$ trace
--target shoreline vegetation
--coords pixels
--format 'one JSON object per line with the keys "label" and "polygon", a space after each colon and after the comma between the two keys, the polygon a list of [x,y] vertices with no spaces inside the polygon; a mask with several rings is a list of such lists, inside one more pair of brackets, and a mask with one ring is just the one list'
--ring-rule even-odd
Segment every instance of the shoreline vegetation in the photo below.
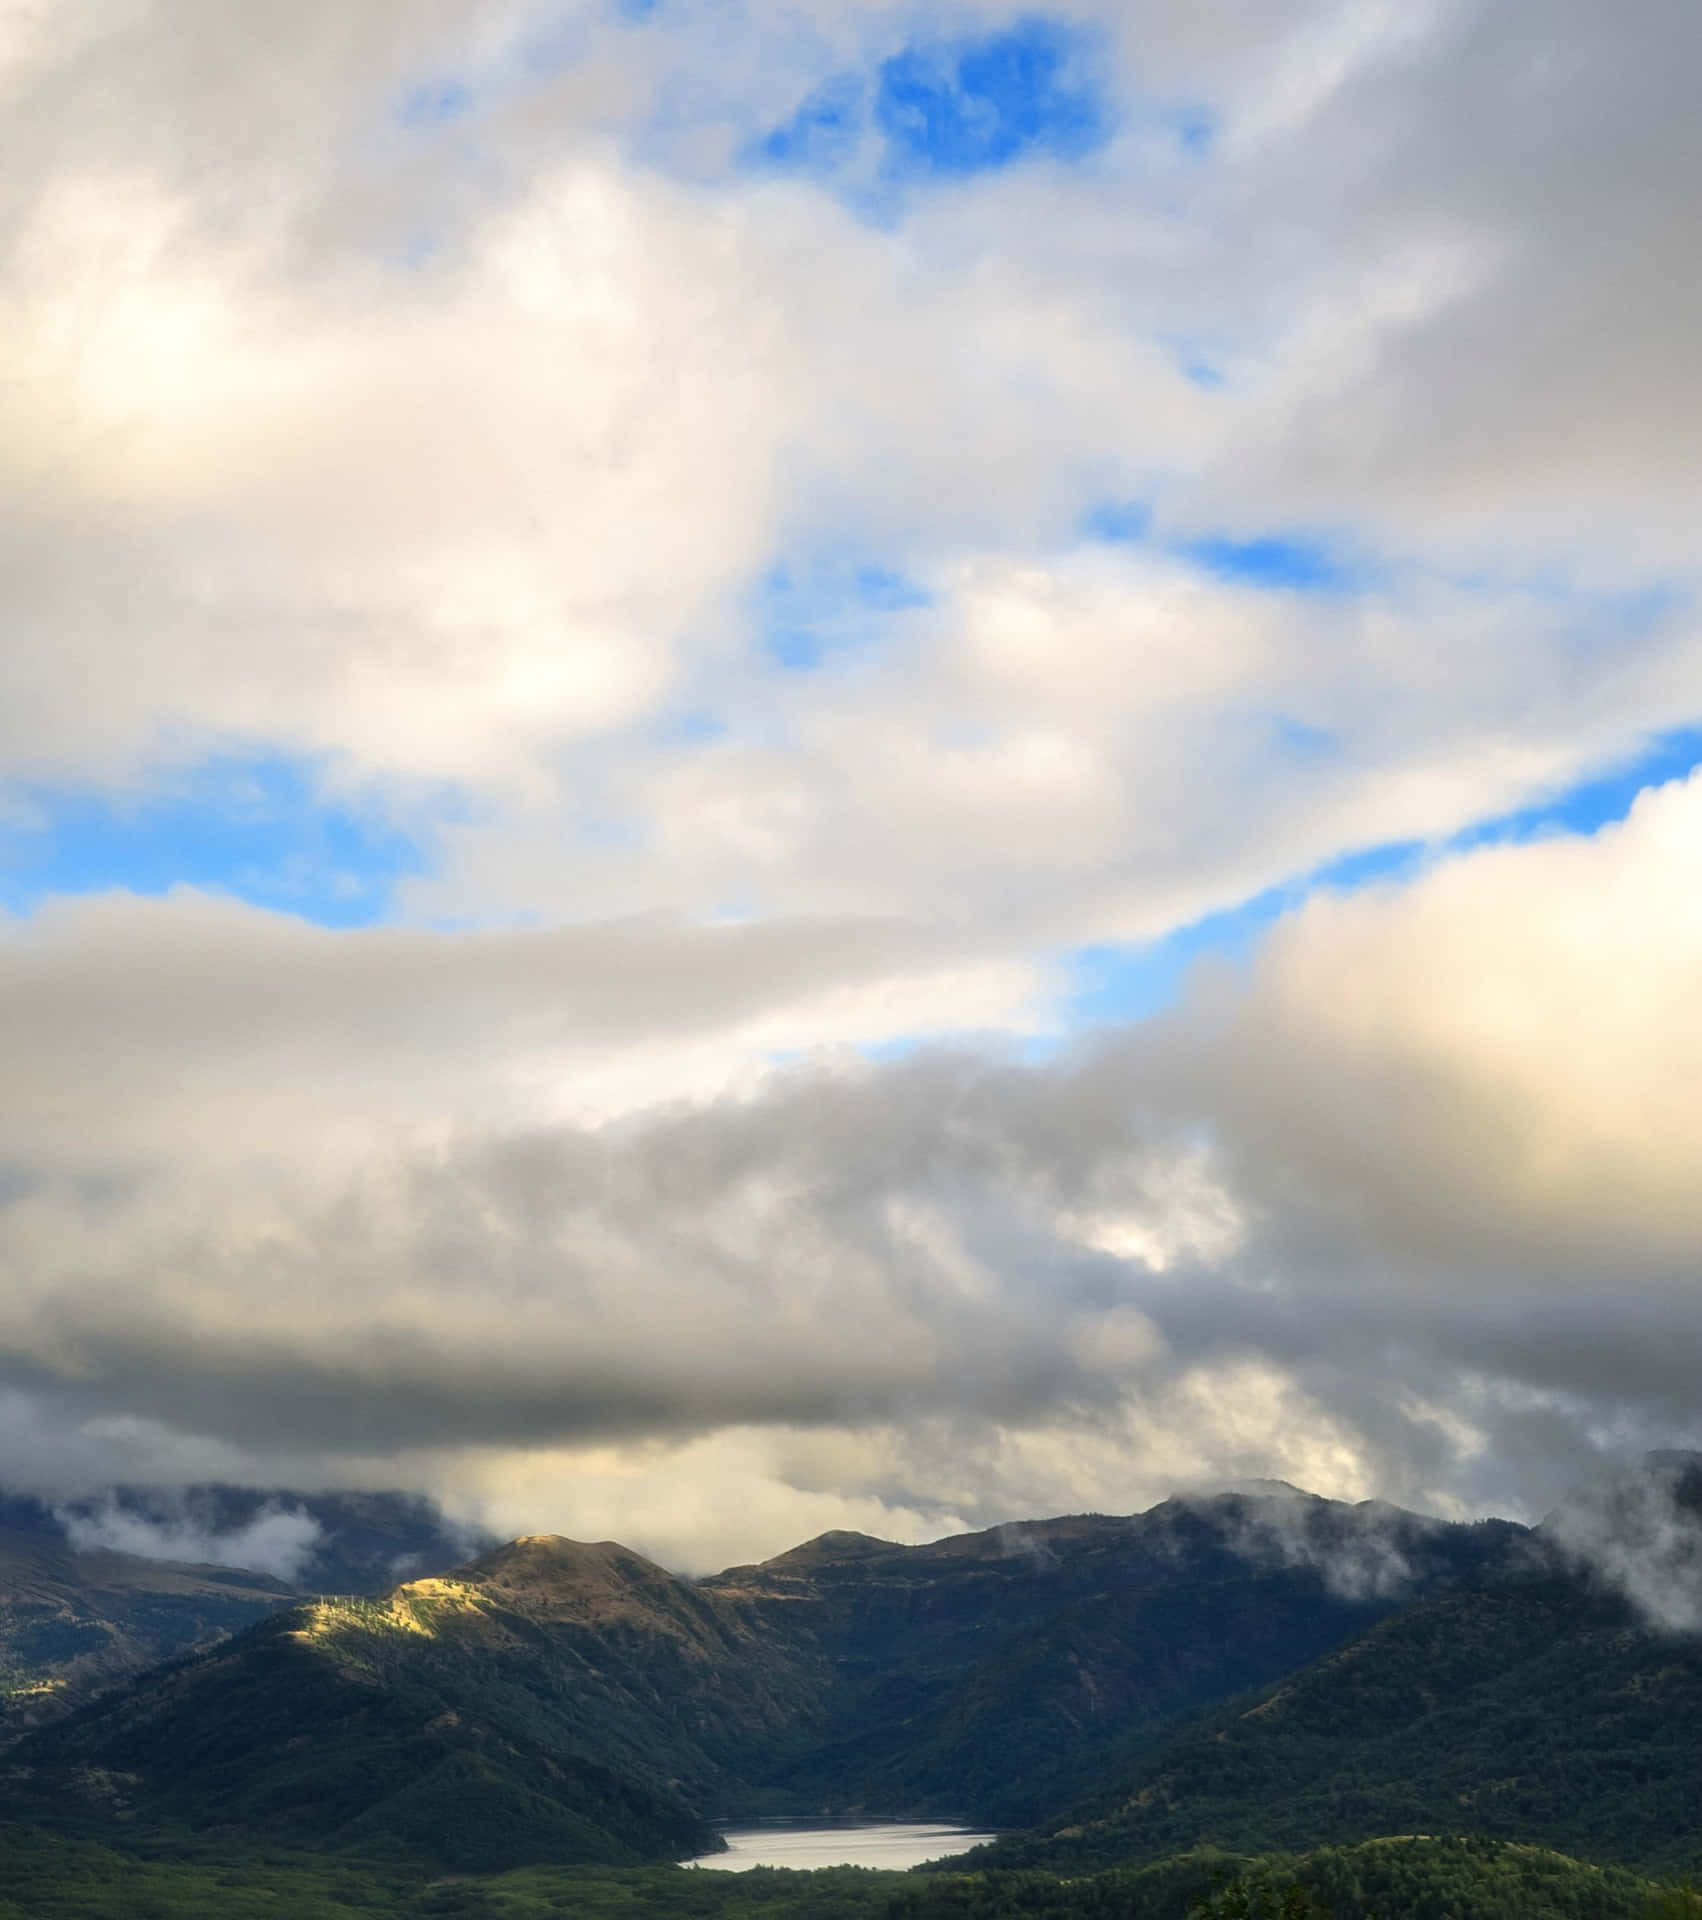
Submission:
{"label": "shoreline vegetation", "polygon": [[1025,1870],[961,1872],[950,1864],[904,1872],[845,1866],[804,1871],[760,1866],[740,1873],[707,1873],[687,1867],[531,1867],[490,1875],[431,1875],[384,1863],[204,1840],[150,1840],[132,1847],[31,1828],[0,1832],[0,1920],[955,1920],[1702,1920],[1702,1896],[1691,1885],[1582,1861],[1538,1847],[1482,1839],[1398,1836],[1304,1853],[1248,1856],[1203,1849],[1152,1863],[1074,1876]]}

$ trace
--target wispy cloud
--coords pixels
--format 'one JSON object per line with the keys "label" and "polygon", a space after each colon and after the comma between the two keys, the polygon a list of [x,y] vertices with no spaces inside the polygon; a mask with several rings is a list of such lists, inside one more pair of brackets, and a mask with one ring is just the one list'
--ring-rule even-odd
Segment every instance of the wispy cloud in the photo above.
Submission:
{"label": "wispy cloud", "polygon": [[1645,1461],[1574,1490],[1544,1522],[1543,1533],[1569,1558],[1622,1592],[1645,1618],[1670,1632],[1693,1633],[1702,1627],[1702,1455],[1655,1449]]}
{"label": "wispy cloud", "polygon": [[300,1578],[324,1532],[318,1521],[300,1507],[270,1503],[240,1527],[219,1531],[200,1523],[186,1508],[164,1516],[137,1511],[111,1496],[91,1507],[65,1509],[58,1514],[72,1546],[81,1552],[101,1549],[156,1560],[254,1570],[290,1583]]}

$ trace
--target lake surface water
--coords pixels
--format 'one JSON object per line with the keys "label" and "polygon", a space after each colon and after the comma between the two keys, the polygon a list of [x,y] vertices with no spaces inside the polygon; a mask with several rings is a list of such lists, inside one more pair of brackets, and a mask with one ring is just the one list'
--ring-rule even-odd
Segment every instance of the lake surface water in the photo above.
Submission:
{"label": "lake surface water", "polygon": [[724,1830],[727,1852],[703,1856],[684,1864],[738,1873],[761,1865],[805,1870],[845,1864],[898,1871],[959,1852],[996,1837],[991,1833],[935,1822],[828,1822],[818,1821],[774,1821],[758,1826]]}

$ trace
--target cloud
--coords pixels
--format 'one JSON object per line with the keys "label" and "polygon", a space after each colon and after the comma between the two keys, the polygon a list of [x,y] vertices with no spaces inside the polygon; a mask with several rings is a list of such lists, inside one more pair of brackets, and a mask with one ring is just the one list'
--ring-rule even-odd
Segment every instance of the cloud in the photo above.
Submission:
{"label": "cloud", "polygon": [[1426,1291],[1476,1287],[1485,1262],[1495,1265],[1499,1307],[1532,1295],[1582,1308],[1612,1270],[1684,1300],[1684,1268],[1702,1236],[1702,1213],[1689,1172],[1702,1145],[1695,1102],[1699,922],[1689,902],[1702,841],[1702,782],[1694,778],[1641,794],[1626,821],[1595,834],[1486,848],[1439,864],[1412,885],[1316,899],[1274,933],[1249,993],[1200,1006],[1174,1071],[1189,1074],[1205,1033],[1215,1061],[1201,1092],[1243,1170],[1248,1197],[1304,1199],[1321,1232],[1351,1238],[1361,1255],[1422,1276]]}
{"label": "cloud", "polygon": [[1568,1558],[1583,1565],[1620,1592],[1652,1623],[1670,1632],[1693,1633],[1702,1627],[1702,1515],[1699,1511],[1698,1455],[1664,1451],[1653,1453],[1636,1468],[1619,1471],[1573,1493],[1544,1521],[1543,1533]]}
{"label": "cloud", "polygon": [[[991,552],[962,553],[926,579],[931,603],[892,616],[900,641],[884,646],[883,615],[865,621],[876,638],[842,666],[725,692],[714,737],[610,761],[601,814],[632,829],[599,845],[563,843],[552,811],[445,830],[445,867],[407,892],[417,908],[499,910],[506,899],[618,909],[663,896],[700,915],[732,898],[754,911],[933,916],[1025,950],[1151,937],[1369,845],[1440,839],[1564,789],[1580,765],[1611,765],[1618,741],[1646,738],[1672,715],[1675,683],[1693,672],[1697,635],[1683,606],[1632,612],[1528,592],[1410,581],[1322,602],[1211,577],[1163,552],[1088,545],[1026,561]],[[1566,684],[1545,682],[1561,634],[1581,625],[1601,633],[1573,648]]]}
{"label": "cloud", "polygon": [[21,1099],[10,1130],[0,1121],[0,1153],[35,1171],[117,1178],[229,1160],[285,1167],[349,1158],[486,1127],[515,1128],[555,1116],[588,1120],[659,1100],[717,1091],[787,1049],[868,1043],[900,1031],[994,1028],[1021,1021],[1040,996],[1044,974],[1013,956],[988,958],[952,931],[898,921],[813,919],[704,925],[655,914],[590,926],[447,932],[385,927],[345,935],[185,890],[160,901],[108,895],[57,903],[0,929],[1,1020]]}
{"label": "cloud", "polygon": [[156,1560],[256,1570],[288,1583],[298,1579],[322,1538],[323,1529],[313,1516],[298,1506],[269,1503],[244,1525],[220,1532],[203,1527],[185,1510],[167,1517],[132,1510],[110,1496],[91,1510],[67,1509],[58,1513],[72,1547],[79,1552],[106,1550]]}
{"label": "cloud", "polygon": [[1691,1043],[1702,957],[1683,870],[1701,844],[1702,779],[1654,792],[1597,837],[1486,847],[1443,860],[1404,885],[1311,901],[1279,925],[1241,982],[1204,975],[1173,1014],[1033,1064],[975,1043],[890,1061],[805,1059],[725,1096],[581,1124],[459,1133],[411,1156],[313,1163],[318,1062],[304,1060],[298,1171],[170,1157],[123,1189],[50,1179],[12,1201],[1,1345],[9,1384],[76,1423],[114,1416],[265,1462],[341,1477],[414,1474],[507,1513],[504,1474],[537,1487],[531,1457],[614,1465],[561,1467],[556,1520],[603,1511],[602,1481],[638,1475],[659,1548],[681,1495],[660,1490],[738,1432],[766,1487],[761,1511],[986,1523],[1048,1506],[1126,1508],[1182,1484],[1267,1473],[1357,1499],[1374,1492],[1450,1511],[1543,1504],[1597,1455],[1604,1423],[1630,1436],[1685,1428],[1698,1338]]}
{"label": "cloud", "polygon": [[[1445,482],[1402,478],[1424,438],[1405,413],[1343,480],[1301,484],[1352,420],[1369,435],[1397,407],[1443,421],[1470,365],[1498,396],[1592,391],[1585,375],[1622,344],[1593,333],[1545,370],[1507,367],[1512,345],[1449,339],[1426,380],[1406,371],[1422,319],[1464,327],[1469,291],[1434,261],[1479,254],[1509,313],[1572,311],[1535,269],[1569,273],[1540,155],[1563,152],[1597,109],[1572,112],[1600,25],[1572,11],[1536,119],[1514,111],[1455,114],[1457,93],[1514,86],[1531,62],[1477,10],[1147,9],[1139,28],[1072,7],[1068,26],[1023,25],[1007,10],[968,11],[939,45],[1009,49],[1014,71],[1061,74],[1054,52],[1095,34],[1126,92],[1138,71],[1162,94],[1199,92],[1229,130],[1198,180],[1157,172],[1136,128],[1080,175],[997,172],[922,200],[899,229],[878,231],[807,185],[632,160],[618,135],[651,114],[701,130],[725,125],[733,69],[757,92],[902,57],[906,18],[884,10],[812,9],[764,41],[754,16],[638,31],[587,8],[559,25],[549,59],[530,10],[377,7],[357,27],[312,7],[238,34],[194,0],[57,30],[35,16],[16,102],[19,196],[0,263],[11,386],[28,412],[10,441],[11,604],[21,633],[0,763],[16,775],[127,783],[217,749],[263,744],[321,760],[336,793],[450,785],[471,822],[421,906],[434,911],[806,910],[820,891],[902,912],[944,867],[989,892],[1008,890],[1011,815],[1044,815],[1027,853],[1079,845],[1098,869],[1135,823],[1163,813],[1220,901],[1358,843],[1359,822],[1399,819],[1401,832],[1451,832],[1474,807],[1513,806],[1632,746],[1649,727],[1695,705],[1695,639],[1675,617],[1633,636],[1610,606],[1452,593],[1370,598],[1332,644],[1301,618],[1263,634],[1248,689],[1311,726],[1339,725],[1353,776],[1263,765],[1255,720],[1220,686],[1203,688],[1153,628],[1180,622],[1207,635],[1255,618],[1174,568],[1099,580],[1069,552],[1069,533],[1103,497],[1159,497],[1156,525],[1255,552],[1299,512],[1397,556],[1422,548],[1430,524],[1409,498],[1465,500],[1475,521],[1506,529],[1493,567],[1510,581],[1553,559],[1523,536],[1516,503],[1569,487],[1567,553],[1625,587],[1619,478],[1599,485],[1576,407],[1562,409],[1579,458],[1532,455],[1485,519],[1482,493],[1499,470],[1474,443]],[[902,552],[948,601],[850,713],[840,687],[774,695],[752,663],[749,585],[796,541],[829,531]],[[1120,672],[1065,675],[1049,729],[1015,725],[1007,687],[950,634],[974,627],[993,597],[1052,602],[1064,656],[1077,623]],[[1669,188],[1641,145],[1590,174],[1592,227],[1655,229]],[[1647,124],[1686,28],[1669,6],[1618,37],[1626,121]],[[448,130],[393,125],[394,103],[435,75],[497,76]],[[1439,119],[1505,142],[1515,127],[1539,157],[1421,166],[1410,144]],[[1282,797],[1283,845],[1232,853],[1220,783]],[[659,751],[650,730],[710,689],[730,737],[720,749]],[[1173,341],[1215,339],[1228,381],[1204,395],[1176,363]],[[867,780],[873,741],[896,743],[902,785]],[[1640,316],[1681,312],[1664,280],[1639,281]],[[1102,937],[1112,916],[1076,900],[1072,938]],[[1165,916],[1164,875],[1130,877]]]}
{"label": "cloud", "polygon": [[[1258,1480],[1228,1491],[1266,1496],[1227,1511],[1217,1502],[1212,1507],[1213,1518],[1225,1526],[1232,1549],[1255,1563],[1307,1568],[1318,1573],[1331,1593],[1349,1601],[1396,1599],[1408,1591],[1424,1562],[1432,1523],[1397,1508],[1373,1501],[1361,1502],[1348,1509],[1323,1504],[1308,1493],[1280,1481]],[[1199,1496],[1184,1493],[1183,1499],[1194,1505]]]}
{"label": "cloud", "polygon": [[[564,8],[556,6],[14,6],[1,26],[0,559],[8,580],[0,814],[36,824],[197,786],[226,764],[303,767],[300,807],[398,850],[391,923],[337,932],[200,889],[38,901],[0,928],[0,1426],[41,1485],[216,1477],[317,1485],[413,1477],[517,1522],[612,1532],[624,1511],[658,1551],[733,1558],[818,1521],[905,1533],[1081,1504],[1130,1507],[1180,1481],[1273,1473],[1332,1493],[1535,1510],[1606,1446],[1687,1425],[1696,1350],[1697,782],[1645,794],[1622,827],[1441,857],[1435,849],[1636,756],[1701,709],[1692,358],[1695,9],[1655,0],[1606,16],[1569,0],[1531,21],[1478,0],[1395,7],[1299,0],[1017,7]],[[1419,848],[1399,883],[1306,901],[1236,973],[1201,977],[1161,1020],[1081,1039],[1067,1032],[1070,953],[1151,940],[1388,842]],[[885,89],[889,128],[929,131],[945,160],[879,206],[820,176]],[[786,576],[820,600],[789,666],[767,584]],[[800,167],[748,164],[805,101]]]}
{"label": "cloud", "polygon": [[[1339,11],[1373,25],[1352,59],[1312,68],[1331,80],[1298,119],[1264,117],[1246,155],[1262,162],[1249,216],[1304,196],[1323,216],[1291,267],[1311,287],[1312,313],[1283,355],[1288,371],[1267,383],[1264,418],[1235,456],[1245,484],[1293,513],[1359,517],[1368,507],[1464,548],[1523,543],[1589,566],[1617,553],[1686,569],[1678,532],[1701,478],[1687,414],[1691,352],[1680,318],[1694,300],[1693,210],[1681,190],[1696,138],[1676,77],[1699,49],[1695,13],[1673,0],[1651,0],[1612,22],[1582,3],[1547,11],[1539,29],[1491,4]],[[1338,162],[1330,181],[1318,167],[1326,153]]]}

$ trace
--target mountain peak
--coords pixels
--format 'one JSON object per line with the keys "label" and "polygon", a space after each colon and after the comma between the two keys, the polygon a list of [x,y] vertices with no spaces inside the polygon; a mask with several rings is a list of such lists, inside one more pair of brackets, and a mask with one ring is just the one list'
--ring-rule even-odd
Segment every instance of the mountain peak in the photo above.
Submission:
{"label": "mountain peak", "polygon": [[853,1530],[833,1529],[824,1532],[779,1557],[784,1558],[807,1556],[818,1558],[857,1558],[893,1550],[901,1544]]}
{"label": "mountain peak", "polygon": [[901,1544],[852,1530],[831,1529],[760,1563],[760,1569],[796,1572],[816,1567],[855,1562],[887,1554],[905,1552],[906,1548]]}
{"label": "mountain peak", "polygon": [[1200,1501],[1235,1497],[1248,1498],[1276,1498],[1294,1500],[1321,1501],[1325,1498],[1280,1478],[1250,1478],[1198,1483],[1178,1490],[1171,1498],[1187,1501]]}
{"label": "mountain peak", "polygon": [[1676,1476],[1685,1476],[1702,1472],[1702,1450],[1688,1449],[1660,1449],[1647,1452],[1643,1458],[1643,1465],[1648,1471]]}
{"label": "mountain peak", "polygon": [[510,1585],[547,1581],[642,1577],[646,1575],[670,1578],[663,1569],[637,1552],[615,1541],[584,1542],[556,1534],[524,1535],[495,1548],[468,1563],[463,1574],[481,1582]]}

